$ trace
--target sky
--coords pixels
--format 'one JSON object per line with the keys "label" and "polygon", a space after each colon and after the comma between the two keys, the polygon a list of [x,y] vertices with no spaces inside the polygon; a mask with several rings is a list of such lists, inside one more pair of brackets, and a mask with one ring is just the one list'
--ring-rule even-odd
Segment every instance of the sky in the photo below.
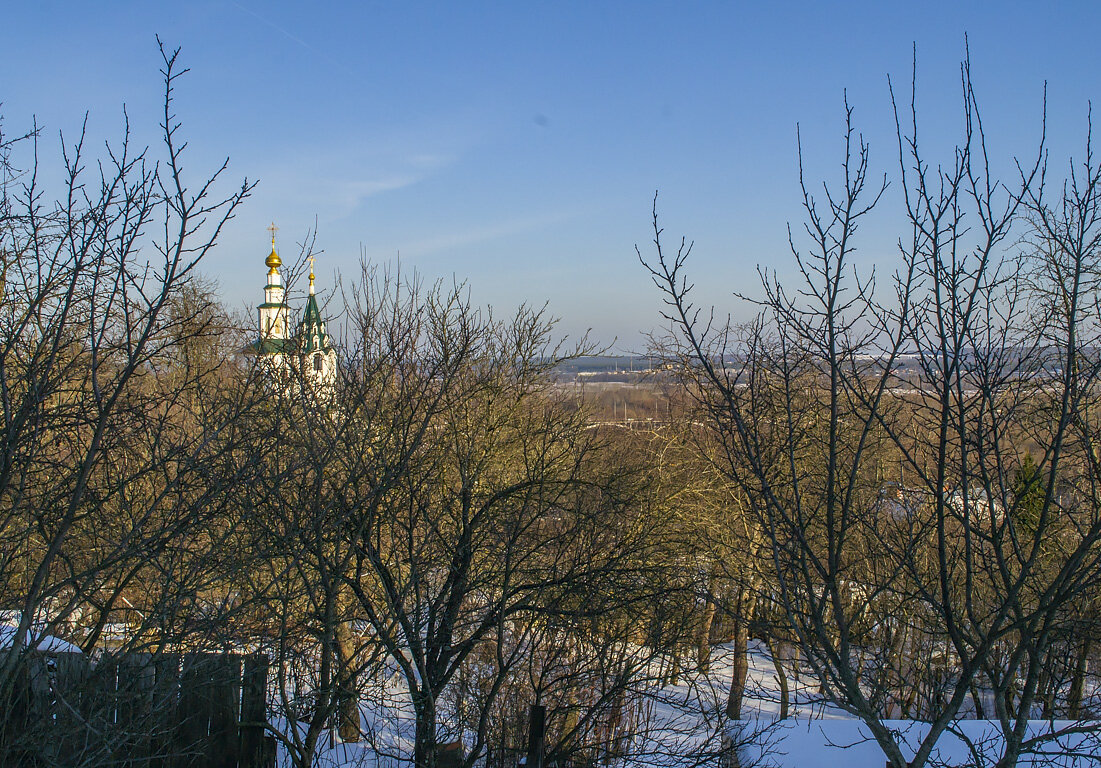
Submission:
{"label": "sky", "polygon": [[[872,172],[897,176],[898,158],[887,76],[898,90],[908,90],[916,48],[918,115],[931,162],[949,162],[962,127],[959,69],[968,39],[974,81],[996,164],[1009,174],[1013,157],[1035,156],[1046,87],[1049,159],[1060,170],[1084,148],[1088,102],[1101,93],[1096,34],[1101,25],[1101,3],[929,2],[347,2],[301,3],[249,0],[194,0],[187,2],[42,2],[8,7],[0,56],[0,103],[9,134],[35,121],[44,128],[44,154],[89,117],[89,135],[102,141],[120,134],[124,104],[137,139],[155,142],[161,95],[157,34],[191,71],[178,84],[176,107],[188,142],[186,170],[196,182],[229,158],[224,193],[245,178],[259,182],[203,266],[230,307],[249,308],[261,302],[270,221],[278,225],[278,249],[287,258],[315,231],[319,289],[331,289],[338,274],[354,278],[361,259],[468,286],[472,301],[506,316],[521,303],[548,305],[562,335],[589,337],[614,352],[643,351],[646,333],[662,326],[660,297],[636,259],[635,246],[651,255],[653,195],[669,242],[694,241],[689,268],[699,303],[744,321],[754,308],[733,294],[757,295],[759,265],[792,277],[787,227],[801,223],[796,134],[799,125],[807,177],[816,184],[840,178],[845,94],[854,109],[854,122],[870,144]],[[857,243],[860,265],[890,270],[900,226],[896,181]]]}

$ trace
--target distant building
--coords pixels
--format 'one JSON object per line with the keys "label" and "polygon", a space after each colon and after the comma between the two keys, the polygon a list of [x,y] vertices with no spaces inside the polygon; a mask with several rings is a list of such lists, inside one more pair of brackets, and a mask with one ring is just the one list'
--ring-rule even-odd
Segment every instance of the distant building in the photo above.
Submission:
{"label": "distant building", "polygon": [[326,328],[315,294],[315,278],[311,256],[307,302],[301,321],[292,334],[285,297],[285,289],[279,269],[282,263],[275,249],[274,224],[272,230],[272,250],[264,262],[268,269],[263,303],[258,306],[258,338],[253,348],[273,377],[288,383],[301,379],[316,395],[331,395],[336,379],[336,352]]}

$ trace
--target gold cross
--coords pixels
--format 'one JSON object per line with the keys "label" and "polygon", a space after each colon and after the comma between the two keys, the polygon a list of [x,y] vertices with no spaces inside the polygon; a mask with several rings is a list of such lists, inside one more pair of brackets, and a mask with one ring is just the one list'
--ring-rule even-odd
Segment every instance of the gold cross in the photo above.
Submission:
{"label": "gold cross", "polygon": [[278,230],[278,228],[273,221],[267,229],[271,233],[272,245],[274,248],[275,240],[275,234]]}

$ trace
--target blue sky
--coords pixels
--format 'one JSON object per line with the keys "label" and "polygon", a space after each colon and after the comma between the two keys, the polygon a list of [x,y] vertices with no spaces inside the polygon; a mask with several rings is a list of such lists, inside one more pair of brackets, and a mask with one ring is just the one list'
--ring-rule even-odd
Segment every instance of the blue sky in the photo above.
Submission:
{"label": "blue sky", "polygon": [[[1101,3],[558,2],[420,3],[223,1],[62,3],[45,1],[6,9],[6,38],[0,49],[0,100],[9,132],[36,118],[54,143],[58,130],[72,131],[88,109],[92,136],[117,136],[124,102],[140,136],[152,140],[160,97],[154,34],[177,47],[191,72],[180,84],[177,107],[190,143],[188,169],[196,177],[230,157],[230,179],[259,179],[259,188],[227,230],[204,270],[220,281],[222,299],[235,308],[260,302],[268,222],[277,222],[281,252],[290,253],[317,221],[321,286],[331,285],[334,272],[355,273],[361,252],[376,263],[395,260],[427,277],[468,280],[473,299],[505,314],[521,302],[548,303],[571,337],[592,328],[594,339],[624,351],[643,347],[642,332],[659,325],[660,300],[635,261],[634,244],[648,245],[650,205],[655,189],[668,236],[693,238],[699,299],[741,319],[750,313],[730,293],[754,291],[756,264],[789,269],[786,224],[800,221],[794,130],[800,123],[810,177],[835,178],[839,167],[844,89],[871,147],[874,168],[891,171],[897,163],[886,78],[908,85],[913,44],[917,46],[919,107],[931,160],[948,159],[960,127],[959,62],[969,35],[973,73],[993,150],[1003,161],[1035,151],[1044,81],[1047,85],[1051,160],[1059,167],[1083,145],[1087,102],[1101,93],[1097,40]],[[899,210],[890,195],[865,232],[860,258],[868,264],[889,264]]]}

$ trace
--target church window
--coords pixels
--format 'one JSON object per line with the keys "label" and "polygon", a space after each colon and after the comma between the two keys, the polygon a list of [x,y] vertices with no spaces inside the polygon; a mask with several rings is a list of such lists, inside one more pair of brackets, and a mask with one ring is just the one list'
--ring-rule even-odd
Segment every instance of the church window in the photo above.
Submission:
{"label": "church window", "polygon": [[322,371],[322,355],[319,353],[315,353],[313,360],[314,371],[318,372]]}

